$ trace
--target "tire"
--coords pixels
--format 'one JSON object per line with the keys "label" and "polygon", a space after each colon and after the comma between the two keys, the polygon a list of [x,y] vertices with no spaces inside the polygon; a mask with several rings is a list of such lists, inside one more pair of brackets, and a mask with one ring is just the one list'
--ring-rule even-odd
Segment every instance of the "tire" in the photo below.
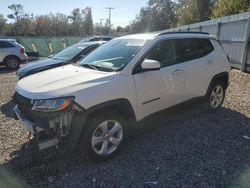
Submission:
{"label": "tire", "polygon": [[119,152],[126,139],[128,135],[128,127],[127,122],[123,116],[118,113],[114,111],[106,111],[92,116],[86,123],[86,127],[83,131],[78,146],[82,156],[85,157],[89,157],[92,159],[100,161],[112,158],[114,156]]}
{"label": "tire", "polygon": [[10,56],[12,57],[7,57],[4,62],[4,63],[6,66],[7,67],[12,70],[15,70],[19,68],[20,64],[20,60],[16,57]]}
{"label": "tire", "polygon": [[220,81],[215,81],[212,85],[208,92],[207,97],[206,95],[205,109],[208,110],[215,110],[219,109],[222,105],[225,97],[226,87],[224,83]]}

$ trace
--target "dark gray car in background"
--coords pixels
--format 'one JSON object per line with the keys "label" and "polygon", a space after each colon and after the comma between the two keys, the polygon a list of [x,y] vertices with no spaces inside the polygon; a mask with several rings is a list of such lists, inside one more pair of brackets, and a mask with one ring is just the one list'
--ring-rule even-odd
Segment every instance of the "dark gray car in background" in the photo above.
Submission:
{"label": "dark gray car in background", "polygon": [[33,74],[53,68],[65,65],[65,64],[74,63],[82,59],[91,52],[107,41],[99,41],[97,42],[88,42],[80,43],[82,42],[73,45],[63,50],[56,54],[49,56],[49,58],[42,60],[40,60],[29,63],[17,71],[17,75],[20,79],[32,74]]}

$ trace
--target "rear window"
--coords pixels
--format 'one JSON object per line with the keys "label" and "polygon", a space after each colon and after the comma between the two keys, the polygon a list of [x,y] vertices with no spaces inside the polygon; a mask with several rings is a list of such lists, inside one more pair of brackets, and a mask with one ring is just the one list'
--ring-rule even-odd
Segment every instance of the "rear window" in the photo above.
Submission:
{"label": "rear window", "polygon": [[0,48],[9,48],[16,47],[14,45],[6,41],[0,41]]}
{"label": "rear window", "polygon": [[89,40],[90,42],[101,41],[102,41],[102,38],[96,37],[98,38],[93,38]]}
{"label": "rear window", "polygon": [[209,39],[204,39],[194,38],[192,39],[177,39],[174,41],[175,43],[176,61],[179,62],[187,61],[204,57],[205,56],[212,52],[214,49]]}

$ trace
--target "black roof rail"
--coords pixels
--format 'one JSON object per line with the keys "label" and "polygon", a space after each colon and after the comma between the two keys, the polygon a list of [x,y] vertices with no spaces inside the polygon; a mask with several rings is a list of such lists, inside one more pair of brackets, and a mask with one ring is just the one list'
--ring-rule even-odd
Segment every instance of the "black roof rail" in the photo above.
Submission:
{"label": "black roof rail", "polygon": [[164,32],[159,34],[159,35],[172,34],[204,34],[209,35],[209,33],[205,32],[194,32],[190,31],[192,32],[184,31],[175,31],[177,32],[173,31],[175,32]]}

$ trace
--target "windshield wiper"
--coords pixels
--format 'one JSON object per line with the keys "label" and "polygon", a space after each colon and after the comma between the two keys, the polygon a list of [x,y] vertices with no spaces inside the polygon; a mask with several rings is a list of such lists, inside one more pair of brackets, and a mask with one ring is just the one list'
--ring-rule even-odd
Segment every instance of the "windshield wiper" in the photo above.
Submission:
{"label": "windshield wiper", "polygon": [[82,64],[81,66],[89,68],[96,70],[98,70],[99,67],[89,64]]}

